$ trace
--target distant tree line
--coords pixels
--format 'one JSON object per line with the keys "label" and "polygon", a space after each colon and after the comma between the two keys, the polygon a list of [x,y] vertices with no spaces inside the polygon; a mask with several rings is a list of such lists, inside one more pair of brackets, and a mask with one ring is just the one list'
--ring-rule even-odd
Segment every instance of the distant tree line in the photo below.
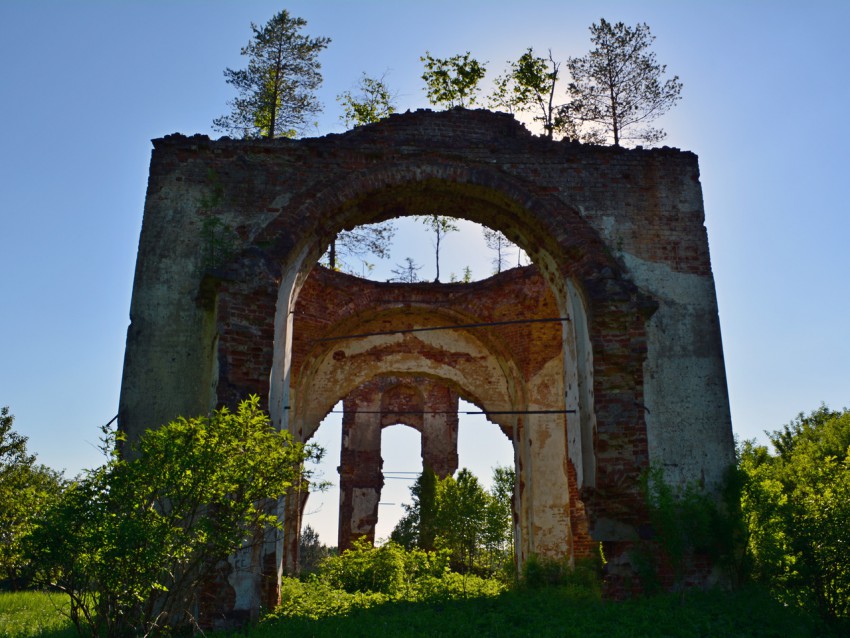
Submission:
{"label": "distant tree line", "polygon": [[473,572],[481,574],[492,574],[513,562],[513,543],[512,510],[515,476],[512,468],[498,467],[494,470],[492,490],[488,491],[482,487],[477,477],[464,467],[457,474],[440,480],[427,465],[411,488],[412,503],[404,506],[406,512],[391,534],[391,540],[409,550],[415,548],[430,551],[440,548],[450,551],[452,569],[462,573]]}

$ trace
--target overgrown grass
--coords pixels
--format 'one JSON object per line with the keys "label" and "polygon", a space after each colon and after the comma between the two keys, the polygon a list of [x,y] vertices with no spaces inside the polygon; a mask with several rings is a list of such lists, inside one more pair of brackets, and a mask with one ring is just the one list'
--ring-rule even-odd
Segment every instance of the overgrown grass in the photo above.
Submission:
{"label": "overgrown grass", "polygon": [[708,637],[775,638],[802,638],[844,635],[839,628],[830,631],[816,620],[779,605],[762,590],[753,588],[732,592],[691,592],[683,599],[680,593],[619,603],[601,600],[574,587],[553,587],[537,589],[514,589],[495,596],[415,603],[411,602],[389,602],[365,608],[354,609],[345,614],[314,619],[304,617],[268,618],[246,633],[250,638],[295,637],[301,636],[363,638],[400,637],[469,637],[570,636],[610,638],[659,637],[704,638]]}
{"label": "overgrown grass", "polygon": [[[341,615],[312,618],[305,616],[269,617],[246,632],[237,634],[213,634],[218,638],[240,635],[250,638],[311,637],[381,638],[386,637],[478,637],[563,636],[618,638],[653,637],[678,638],[738,637],[743,638],[798,638],[847,636],[847,627],[828,628],[812,617],[805,616],[777,603],[762,589],[748,588],[733,592],[689,592],[683,599],[681,593],[618,603],[600,600],[594,593],[572,586],[512,589],[495,595],[416,602],[380,602],[364,608],[352,607]],[[0,593],[0,638],[70,638],[76,634],[71,624],[60,612],[65,600],[59,595],[36,592]]]}
{"label": "overgrown grass", "polygon": [[41,592],[0,592],[0,638],[70,638],[77,635],[72,623],[63,613],[68,607],[68,601],[64,595]]}

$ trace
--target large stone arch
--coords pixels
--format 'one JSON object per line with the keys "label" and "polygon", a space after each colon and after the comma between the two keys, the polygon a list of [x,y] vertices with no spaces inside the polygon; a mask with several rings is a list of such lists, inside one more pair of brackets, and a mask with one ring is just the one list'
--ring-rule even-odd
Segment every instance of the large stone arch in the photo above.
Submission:
{"label": "large stone arch", "polygon": [[[340,135],[300,140],[248,141],[172,136],[155,141],[134,288],[118,422],[131,438],[180,414],[196,414],[254,391],[265,397],[276,424],[298,431],[289,415],[291,388],[297,388],[298,314],[316,259],[336,231],[355,224],[439,209],[503,231],[531,255],[555,303],[556,314],[570,319],[560,324],[560,368],[548,368],[536,383],[520,365],[519,372],[529,397],[539,394],[539,405],[552,403],[551,388],[577,413],[567,416],[561,445],[540,446],[547,453],[557,448],[566,471],[575,473],[576,491],[587,508],[591,538],[606,545],[611,583],[632,573],[627,550],[647,521],[637,485],[637,476],[651,464],[660,465],[674,485],[694,481],[715,487],[734,457],[719,328],[696,156],[676,149],[634,150],[588,146],[534,137],[508,115],[462,110],[408,113]],[[262,565],[247,566],[244,577],[230,577],[236,611],[257,607],[256,591],[267,588],[266,602],[273,602],[273,580],[283,562],[271,552]],[[350,318],[331,312],[328,321],[341,330]],[[511,348],[529,348],[529,334],[519,334]],[[475,296],[505,281],[479,282]],[[530,414],[521,426],[532,432],[536,423]],[[490,310],[476,307],[473,314],[485,320]],[[532,434],[526,438],[531,448],[542,441]],[[533,484],[527,489],[546,492],[545,484]]]}
{"label": "large stone arch", "polygon": [[[306,441],[337,400],[383,376],[432,379],[453,389],[458,395],[480,407],[514,444],[518,486],[517,546],[520,565],[528,555],[571,556],[573,528],[569,513],[571,502],[578,503],[577,486],[566,461],[567,446],[564,429],[566,404],[562,375],[564,355],[561,324],[566,322],[524,323],[523,317],[532,321],[557,318],[557,303],[535,268],[514,269],[478,283],[449,285],[433,284],[404,285],[370,282],[318,268],[312,272],[296,310],[294,324],[304,329],[296,344],[289,422],[291,431]],[[340,307],[323,313],[322,320],[311,326],[305,317],[316,316],[313,303],[331,298],[339,300]],[[284,551],[288,565],[294,565],[295,538],[287,538]],[[378,430],[377,417],[364,418],[372,423],[373,440]],[[378,483],[377,472],[363,483]],[[476,299],[480,309],[470,308],[469,299]],[[395,332],[415,325],[417,332]],[[534,441],[548,441],[549,445],[532,445]],[[507,316],[519,322],[501,322]]]}

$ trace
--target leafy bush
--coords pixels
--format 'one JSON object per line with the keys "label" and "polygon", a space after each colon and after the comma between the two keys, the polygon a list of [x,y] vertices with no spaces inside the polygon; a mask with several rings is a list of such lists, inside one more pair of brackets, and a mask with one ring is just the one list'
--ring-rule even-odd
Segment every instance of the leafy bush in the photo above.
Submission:
{"label": "leafy bush", "polygon": [[330,586],[350,593],[359,592],[371,592],[395,595],[403,591],[406,585],[405,551],[393,541],[374,549],[365,538],[354,542],[354,546],[340,555],[327,558],[320,565],[319,572],[321,580]]}
{"label": "leafy bush", "polygon": [[281,526],[270,505],[297,481],[306,452],[302,445],[293,443],[288,433],[274,431],[255,396],[241,403],[235,415],[224,408],[207,417],[180,418],[160,428],[147,431],[133,449],[132,460],[121,459],[115,451],[116,433],[107,433],[105,445],[111,456],[105,465],[89,472],[66,490],[58,504],[47,511],[31,538],[31,555],[44,570],[52,586],[70,595],[69,614],[79,632],[93,636],[144,635],[190,623],[197,589],[219,562],[247,543],[262,538],[263,529]]}
{"label": "leafy bush", "polygon": [[814,611],[831,620],[850,619],[850,410],[835,412],[822,406],[807,416],[802,414],[780,430],[768,434],[776,453],[772,455],[766,447],[748,441],[739,446],[739,466],[745,478],[742,501],[742,507],[747,526],[747,562],[755,578],[768,586],[782,602]]}
{"label": "leafy bush", "polygon": [[[691,484],[677,490],[665,481],[661,469],[653,466],[642,478],[642,486],[647,502],[654,537],[672,569],[675,584],[680,584],[688,566],[698,554],[706,555],[713,564],[723,567],[731,574],[740,552],[742,533],[739,501],[740,489],[736,472],[731,468],[718,494],[710,494],[701,487]],[[644,547],[634,556],[645,588],[651,590],[658,584],[657,569],[653,553]]]}
{"label": "leafy bush", "polygon": [[14,417],[6,406],[0,409],[0,585],[13,589],[25,588],[33,577],[33,567],[23,552],[23,540],[31,531],[36,517],[59,498],[65,484],[62,474],[35,462],[35,456],[28,454],[26,448],[27,438],[15,432],[12,428]]}
{"label": "leafy bush", "polygon": [[282,618],[319,618],[343,615],[355,609],[365,609],[390,602],[428,602],[497,595],[505,590],[505,584],[500,581],[467,574],[460,574],[449,570],[450,551],[444,549],[432,552],[415,549],[408,551],[391,541],[380,547],[374,548],[364,539],[338,556],[331,556],[322,561],[317,571],[304,579],[284,578],[282,585],[281,604],[272,616]]}
{"label": "leafy bush", "polygon": [[602,591],[601,568],[601,554],[599,559],[588,559],[576,560],[572,566],[568,560],[559,560],[542,558],[532,554],[525,562],[520,583],[524,588],[539,590],[544,588],[559,587],[569,591],[573,596],[589,600],[601,600]]}

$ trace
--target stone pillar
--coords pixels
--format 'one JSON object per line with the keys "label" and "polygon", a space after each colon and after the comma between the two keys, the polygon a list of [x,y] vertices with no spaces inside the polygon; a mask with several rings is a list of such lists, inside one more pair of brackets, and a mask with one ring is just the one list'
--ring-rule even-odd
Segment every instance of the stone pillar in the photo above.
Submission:
{"label": "stone pillar", "polygon": [[424,382],[422,386],[424,397],[424,405],[421,435],[421,453],[424,466],[429,466],[440,479],[453,475],[458,468],[457,442],[458,438],[458,394],[448,387],[431,382]]}
{"label": "stone pillar", "polygon": [[[533,555],[548,559],[573,561],[573,538],[570,514],[570,492],[569,469],[566,453],[566,431],[564,415],[554,415],[529,414],[518,420],[516,445],[519,506],[518,510],[519,524],[517,543],[517,553],[520,567]],[[529,410],[546,409],[529,406]]]}
{"label": "stone pillar", "polygon": [[[279,554],[275,562],[278,572],[275,576],[278,581],[284,572],[288,574],[297,574],[300,569],[298,560],[301,530],[303,514],[309,494],[309,489],[305,484],[297,488],[291,488],[285,497],[277,503],[278,512],[282,511],[283,528],[282,533],[273,531],[274,539],[267,539],[267,547],[273,547],[275,551],[283,553],[282,560]],[[264,564],[269,560],[268,556],[274,553],[270,550],[264,558]],[[263,603],[268,604],[267,599],[263,598]]]}
{"label": "stone pillar", "polygon": [[378,513],[378,505],[384,481],[382,473],[380,395],[369,387],[363,387],[353,392],[344,399],[340,472],[340,511],[338,544],[340,552],[349,548],[355,539],[365,536],[370,542],[374,542]]}
{"label": "stone pillar", "polygon": [[526,473],[530,490],[529,499],[529,552],[543,558],[572,561],[572,528],[570,518],[569,476],[567,458],[565,414],[551,415],[528,414],[526,427],[527,446]]}

